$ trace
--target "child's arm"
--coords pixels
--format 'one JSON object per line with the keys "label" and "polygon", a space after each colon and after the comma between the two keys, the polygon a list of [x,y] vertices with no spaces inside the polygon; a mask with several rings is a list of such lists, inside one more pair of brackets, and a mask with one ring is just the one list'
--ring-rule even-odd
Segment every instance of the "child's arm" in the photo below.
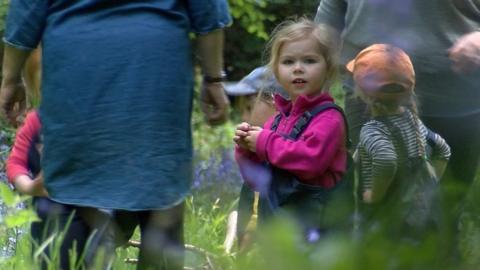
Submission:
{"label": "child's arm", "polygon": [[314,118],[298,139],[294,141],[286,138],[280,134],[272,131],[266,128],[260,131],[257,136],[252,143],[256,150],[257,156],[262,160],[266,160],[271,164],[276,167],[287,170],[304,180],[316,179],[325,173],[327,169],[331,166],[333,160],[341,150],[346,152],[345,141],[345,129],[343,117],[337,110],[329,110]]}
{"label": "child's arm", "polygon": [[371,176],[371,189],[364,192],[363,197],[364,201],[368,203],[374,203],[380,201],[385,195],[395,176],[397,165],[397,155],[391,139],[387,135],[377,124],[367,123],[362,127],[359,140],[370,157],[372,161]]}
{"label": "child's arm", "polygon": [[430,158],[432,161],[432,165],[434,166],[436,175],[439,180],[442,176],[448,163],[451,153],[449,145],[446,142],[439,134],[430,131],[429,138],[429,143],[432,147],[432,154]]}
{"label": "child's arm", "polygon": [[[247,184],[251,188],[255,190],[260,190],[270,179],[270,173],[256,154],[248,149],[248,143],[246,140],[246,136],[248,136],[248,132],[245,132],[246,128],[246,125],[239,124],[241,131],[235,134],[237,138],[234,138],[234,141],[241,140],[246,144],[241,147],[238,142],[235,148],[235,158],[240,170],[243,179]],[[269,127],[273,121],[273,118],[272,118],[266,122],[265,126]],[[260,127],[252,127],[248,124],[249,130],[253,128],[256,130]]]}
{"label": "child's arm", "polygon": [[381,163],[375,159],[372,168],[372,188],[368,199],[364,202],[370,203],[374,203],[380,201],[385,195],[388,189],[394,178],[396,171],[396,162],[392,160],[388,161],[384,159]]}
{"label": "child's arm", "polygon": [[34,138],[40,133],[40,122],[37,113],[33,111],[28,114],[22,127],[18,130],[13,147],[6,164],[6,168],[7,176],[10,182],[15,185],[16,189],[21,193],[36,196],[45,196],[46,192],[43,186],[43,178],[41,174],[34,179],[31,179],[28,164],[28,154],[31,147],[35,147],[33,143]]}
{"label": "child's arm", "polygon": [[28,175],[20,174],[15,177],[12,181],[16,189],[22,194],[33,196],[42,196],[47,197],[48,193],[45,188],[43,182],[43,176],[44,175],[40,174],[34,179],[30,179],[32,178]]}

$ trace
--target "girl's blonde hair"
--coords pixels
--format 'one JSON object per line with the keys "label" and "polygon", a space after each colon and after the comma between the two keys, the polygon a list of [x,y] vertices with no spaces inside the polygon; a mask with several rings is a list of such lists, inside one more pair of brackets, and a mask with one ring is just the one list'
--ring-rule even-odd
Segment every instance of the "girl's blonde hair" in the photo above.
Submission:
{"label": "girl's blonde hair", "polygon": [[330,29],[325,26],[316,24],[316,23],[309,19],[304,17],[297,19],[287,20],[279,24],[272,32],[271,38],[267,44],[266,51],[266,55],[269,59],[268,65],[273,73],[278,79],[278,70],[279,54],[282,48],[285,43],[299,40],[307,38],[312,38],[317,42],[321,55],[325,58],[327,70],[326,79],[322,90],[327,90],[334,82],[338,73],[337,68],[337,62],[336,39],[334,34]]}

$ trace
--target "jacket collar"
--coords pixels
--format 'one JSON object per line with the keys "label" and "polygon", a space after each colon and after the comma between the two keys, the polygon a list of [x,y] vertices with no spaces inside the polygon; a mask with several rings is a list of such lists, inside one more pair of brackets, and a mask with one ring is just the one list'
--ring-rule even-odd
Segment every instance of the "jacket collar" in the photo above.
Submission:
{"label": "jacket collar", "polygon": [[285,98],[278,94],[275,95],[274,99],[277,110],[286,116],[291,115],[296,115],[301,114],[306,111],[311,109],[316,106],[326,102],[334,102],[333,98],[332,98],[328,92],[323,92],[319,95],[312,96],[302,95],[298,96],[294,103],[290,100]]}

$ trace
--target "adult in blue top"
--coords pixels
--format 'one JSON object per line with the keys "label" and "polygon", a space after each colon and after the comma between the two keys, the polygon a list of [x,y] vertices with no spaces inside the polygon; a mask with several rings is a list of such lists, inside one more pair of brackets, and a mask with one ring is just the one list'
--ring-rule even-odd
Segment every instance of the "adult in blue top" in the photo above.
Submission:
{"label": "adult in blue top", "polygon": [[[177,242],[182,240],[183,201],[189,190],[192,171],[192,152],[190,124],[193,86],[192,51],[190,33],[197,32],[198,50],[205,77],[202,93],[203,109],[210,124],[220,124],[227,118],[228,102],[222,87],[222,70],[223,28],[232,23],[226,0],[163,0],[115,1],[93,0],[14,0],[10,4],[4,39],[6,44],[0,105],[4,115],[10,116],[20,80],[20,71],[30,51],[41,43],[43,52],[42,75],[42,103],[39,111],[44,135],[43,164],[45,184],[51,198],[58,202],[86,207],[127,210],[135,214],[143,214],[141,225],[159,226],[168,235],[175,235]],[[157,253],[153,261],[163,261]],[[158,220],[168,220],[167,224]]]}

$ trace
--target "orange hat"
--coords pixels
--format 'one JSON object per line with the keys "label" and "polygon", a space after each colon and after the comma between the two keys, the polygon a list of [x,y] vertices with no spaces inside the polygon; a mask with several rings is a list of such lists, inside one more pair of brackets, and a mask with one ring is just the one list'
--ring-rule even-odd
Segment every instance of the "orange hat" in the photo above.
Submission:
{"label": "orange hat", "polygon": [[[408,55],[402,49],[386,44],[374,44],[364,49],[352,60],[345,67],[352,73],[354,80],[364,94],[370,97],[381,100],[388,100],[392,101],[410,96],[413,92],[415,81],[415,74],[412,63]],[[384,87],[388,85],[397,87]]]}

